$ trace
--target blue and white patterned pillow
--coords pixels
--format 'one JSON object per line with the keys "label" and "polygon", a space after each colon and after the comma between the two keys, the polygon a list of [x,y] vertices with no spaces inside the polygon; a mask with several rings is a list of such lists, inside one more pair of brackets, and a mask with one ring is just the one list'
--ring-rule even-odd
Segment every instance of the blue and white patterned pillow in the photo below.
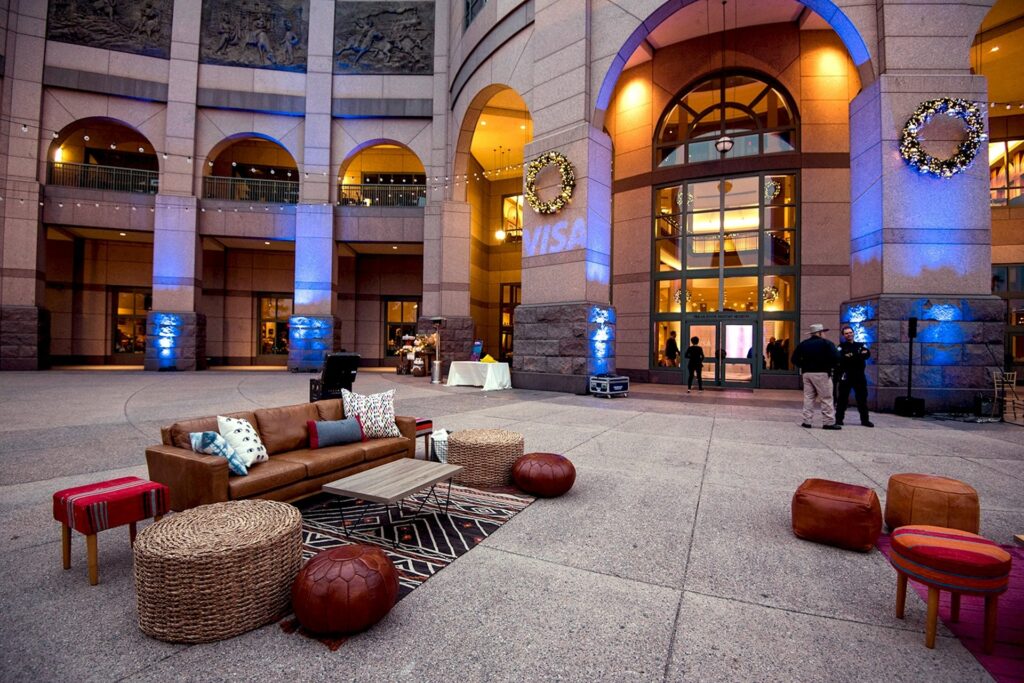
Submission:
{"label": "blue and white patterned pillow", "polygon": [[244,419],[218,416],[218,431],[236,451],[245,463],[246,467],[251,467],[254,463],[267,461],[269,457],[266,449],[259,435],[250,422]]}
{"label": "blue and white patterned pillow", "polygon": [[377,438],[402,437],[402,435],[395,421],[394,402],[395,390],[365,396],[343,389],[342,395],[345,417],[359,416],[365,436],[370,439]]}
{"label": "blue and white patterned pillow", "polygon": [[234,474],[244,476],[248,474],[247,468],[243,460],[225,438],[215,431],[189,433],[192,450],[198,453],[214,455],[227,459],[230,471]]}

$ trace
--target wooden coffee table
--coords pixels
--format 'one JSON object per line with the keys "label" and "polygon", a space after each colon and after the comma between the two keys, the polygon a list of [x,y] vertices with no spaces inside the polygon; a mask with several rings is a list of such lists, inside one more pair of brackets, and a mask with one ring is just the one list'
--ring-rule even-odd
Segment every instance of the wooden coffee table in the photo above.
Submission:
{"label": "wooden coffee table", "polygon": [[[365,502],[353,521],[353,529],[372,504],[384,504],[387,510],[394,503],[398,503],[399,515],[397,522],[406,522],[417,518],[423,507],[432,495],[440,508],[442,504],[436,490],[437,484],[448,481],[447,496],[443,506],[446,516],[449,509],[452,477],[464,468],[456,465],[405,458],[340,479],[322,486],[322,491],[335,495],[356,498]],[[403,499],[428,488],[428,492],[411,517],[404,517]],[[349,527],[344,509],[342,507],[342,521],[345,534],[349,536]],[[394,547],[398,546],[398,533],[395,532]],[[394,529],[398,523],[392,523]]]}

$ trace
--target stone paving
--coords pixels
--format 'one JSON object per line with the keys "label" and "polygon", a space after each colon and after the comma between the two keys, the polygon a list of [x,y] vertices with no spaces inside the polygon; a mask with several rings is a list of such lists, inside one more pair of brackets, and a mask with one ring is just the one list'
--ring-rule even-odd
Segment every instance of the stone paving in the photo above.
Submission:
{"label": "stone paving", "polygon": [[712,390],[688,395],[676,387],[636,385],[629,398],[612,399],[518,390],[485,393],[471,387],[449,388],[380,372],[361,372],[354,388],[362,393],[397,388],[397,413],[433,417],[438,428],[502,427],[524,433],[527,451],[561,451],[577,465],[577,484],[564,498],[539,500],[401,602],[381,623],[335,650],[271,625],[221,643],[189,646],[158,642],[143,635],[136,625],[130,548],[125,528],[99,535],[100,585],[88,586],[83,539],[74,538],[71,571],[61,569],[59,526],[52,520],[51,494],[58,489],[117,476],[147,476],[143,448],[159,441],[159,427],[180,418],[306,401],[308,376],[278,372],[210,371],[198,373],[58,371],[0,374],[0,605],[0,681],[230,680],[473,681],[889,680],[950,681],[989,680],[986,672],[941,624],[935,650],[923,647],[925,606],[911,591],[905,621],[894,619],[895,574],[877,550],[865,555],[801,541],[790,532],[790,496],[804,478],[821,477],[874,487],[882,499],[891,473],[913,471],[956,477],[977,488],[982,504],[982,534],[1004,544],[1024,530],[1024,428],[1007,424],[977,424],[876,415],[874,430],[851,425],[838,432],[801,429],[797,392]]}

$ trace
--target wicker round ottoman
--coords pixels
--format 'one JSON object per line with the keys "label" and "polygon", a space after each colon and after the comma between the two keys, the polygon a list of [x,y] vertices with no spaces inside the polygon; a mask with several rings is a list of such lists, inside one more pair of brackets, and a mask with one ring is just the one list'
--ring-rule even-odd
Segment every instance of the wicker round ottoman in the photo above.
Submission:
{"label": "wicker round ottoman", "polygon": [[447,460],[448,464],[461,465],[464,469],[454,477],[455,483],[471,486],[493,486],[509,484],[511,480],[511,469],[516,460],[524,454],[524,438],[521,434],[505,430],[489,429],[471,429],[454,432],[449,436]]}
{"label": "wicker round ottoman", "polygon": [[354,633],[365,630],[383,618],[394,607],[399,591],[398,574],[391,561],[381,549],[371,546],[355,544],[336,548],[319,553],[308,562],[299,573],[292,588],[293,610],[300,623],[307,629],[316,633]]}
{"label": "wicker round ottoman", "polygon": [[134,547],[134,568],[140,628],[147,635],[170,642],[200,643],[230,638],[280,618],[287,613],[292,583],[301,566],[301,515],[295,507],[283,503],[260,500],[244,500],[207,505],[187,510],[148,527],[139,534]]}
{"label": "wicker round ottoman", "polygon": [[512,470],[512,475],[517,487],[528,493],[544,497],[555,497],[560,496],[570,490],[574,483],[576,475],[575,469],[571,461],[559,454],[549,453],[530,453],[519,458],[515,463]]}
{"label": "wicker round ottoman", "polygon": [[884,519],[890,531],[905,525],[931,525],[958,529],[972,533],[978,533],[980,516],[978,495],[974,488],[958,480],[932,475],[909,473],[901,473],[890,476],[887,490]]}

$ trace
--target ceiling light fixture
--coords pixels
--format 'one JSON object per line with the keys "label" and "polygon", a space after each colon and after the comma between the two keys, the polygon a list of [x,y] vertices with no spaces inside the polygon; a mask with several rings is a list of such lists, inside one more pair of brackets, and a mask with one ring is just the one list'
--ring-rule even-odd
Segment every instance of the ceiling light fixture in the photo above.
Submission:
{"label": "ceiling light fixture", "polygon": [[120,232],[119,235],[123,237],[127,236],[127,233],[125,232]]}
{"label": "ceiling light fixture", "polygon": [[994,46],[990,49],[990,53],[998,52],[1000,48],[998,47],[1000,46]]}
{"label": "ceiling light fixture", "polygon": [[[734,146],[734,141],[726,132],[725,128],[726,122],[726,118],[723,110],[722,123],[722,134],[715,142],[715,148],[722,156],[726,155]],[[723,82],[723,92],[724,94],[725,72],[725,41],[726,19],[726,8],[727,0],[722,0],[722,16],[721,39],[721,72],[720,77]]]}

